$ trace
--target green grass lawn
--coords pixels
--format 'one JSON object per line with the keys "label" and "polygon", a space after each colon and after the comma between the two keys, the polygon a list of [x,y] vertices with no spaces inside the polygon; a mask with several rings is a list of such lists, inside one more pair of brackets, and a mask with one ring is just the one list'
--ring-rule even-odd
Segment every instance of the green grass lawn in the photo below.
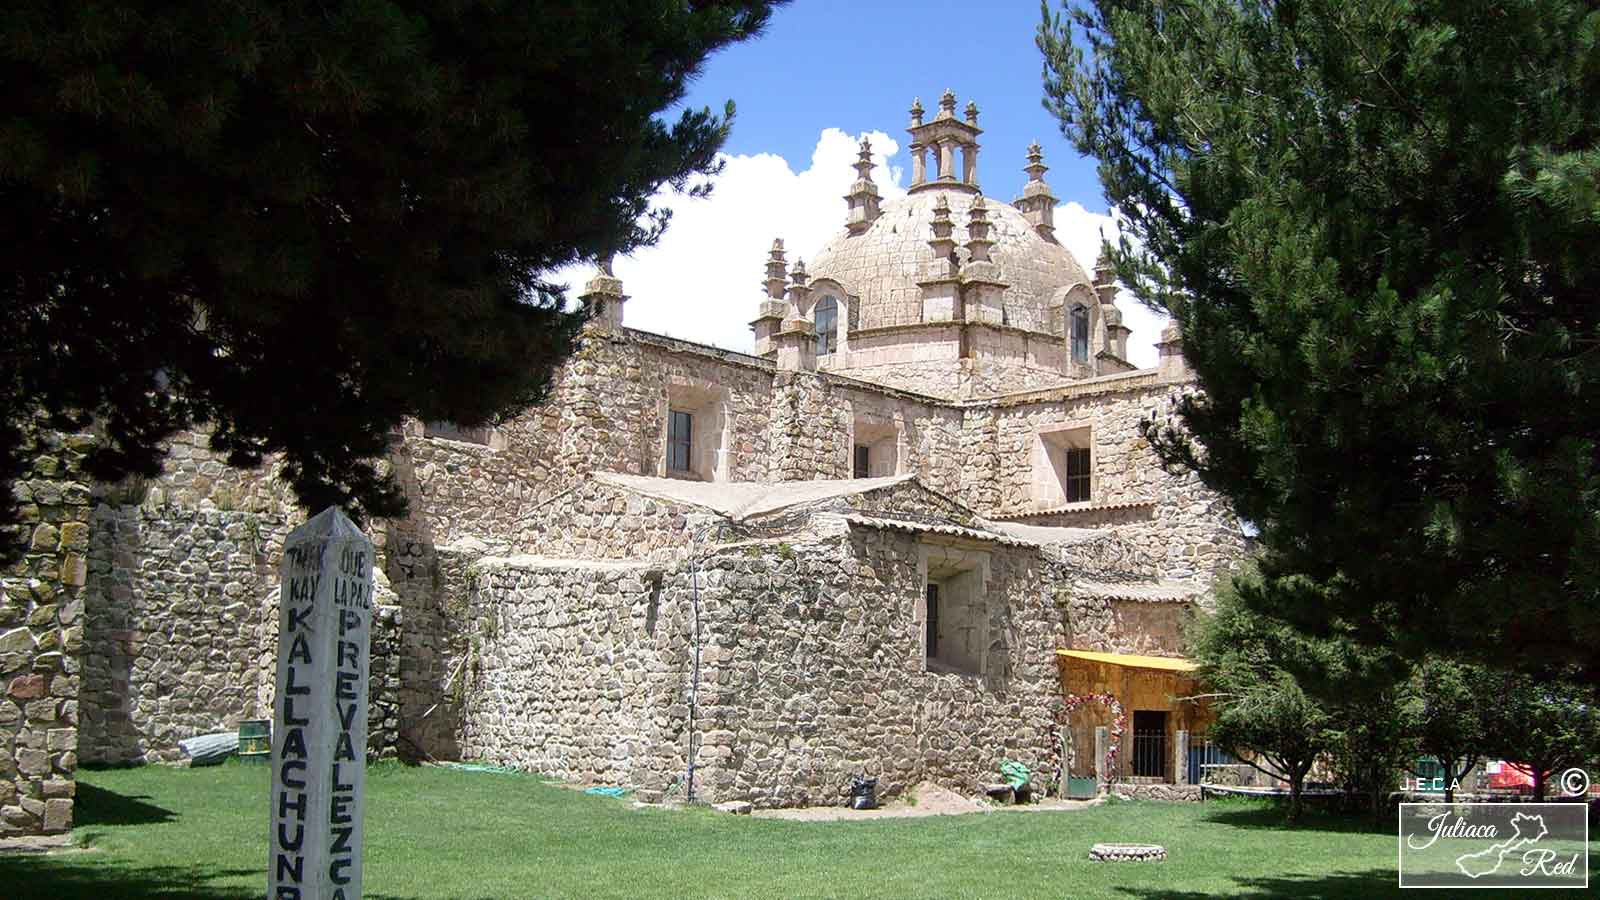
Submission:
{"label": "green grass lawn", "polygon": [[[820,823],[751,819],[699,809],[633,809],[629,801],[587,796],[525,775],[465,772],[384,764],[369,769],[364,889],[369,898],[645,897],[1115,897],[1196,898],[1224,894],[1369,898],[1396,893],[1394,828],[1316,816],[1297,828],[1285,829],[1278,809],[1248,800],[1191,804],[1118,803],[1083,811]],[[79,772],[76,838],[88,851],[0,856],[0,898],[258,898],[265,893],[267,767],[231,763],[207,769],[146,768]],[[1168,847],[1169,861],[1153,864],[1091,863],[1085,853],[1096,841],[1152,841]]]}

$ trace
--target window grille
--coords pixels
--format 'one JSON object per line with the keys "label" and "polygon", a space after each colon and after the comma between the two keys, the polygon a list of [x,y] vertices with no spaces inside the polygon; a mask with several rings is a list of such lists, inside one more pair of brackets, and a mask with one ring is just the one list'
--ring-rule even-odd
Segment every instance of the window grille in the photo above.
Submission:
{"label": "window grille", "polygon": [[1064,489],[1066,502],[1085,502],[1090,500],[1091,479],[1090,454],[1089,448],[1069,448],[1065,449],[1066,474]]}
{"label": "window grille", "polygon": [[668,457],[668,467],[670,471],[683,472],[690,472],[692,437],[692,414],[672,409],[669,414]]}

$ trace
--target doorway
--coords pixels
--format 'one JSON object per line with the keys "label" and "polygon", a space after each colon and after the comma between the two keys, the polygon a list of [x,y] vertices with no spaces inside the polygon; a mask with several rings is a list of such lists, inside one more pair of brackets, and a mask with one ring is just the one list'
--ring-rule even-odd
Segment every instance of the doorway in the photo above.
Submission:
{"label": "doorway", "polygon": [[1134,777],[1166,778],[1168,712],[1135,710],[1133,714],[1133,736],[1132,773]]}

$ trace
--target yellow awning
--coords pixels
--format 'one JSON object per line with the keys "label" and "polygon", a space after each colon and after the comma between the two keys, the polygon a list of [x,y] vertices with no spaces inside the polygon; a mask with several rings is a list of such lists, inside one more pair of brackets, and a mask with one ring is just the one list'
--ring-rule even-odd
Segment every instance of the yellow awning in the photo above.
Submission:
{"label": "yellow awning", "polygon": [[1197,669],[1197,664],[1187,659],[1171,657],[1158,657],[1128,654],[1120,654],[1081,650],[1058,649],[1056,654],[1066,657],[1133,668],[1188,672]]}

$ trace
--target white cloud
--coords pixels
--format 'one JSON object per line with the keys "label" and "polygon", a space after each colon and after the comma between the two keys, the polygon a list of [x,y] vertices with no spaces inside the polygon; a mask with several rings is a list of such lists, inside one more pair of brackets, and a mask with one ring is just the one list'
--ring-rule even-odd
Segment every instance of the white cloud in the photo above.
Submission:
{"label": "white cloud", "polygon": [[[779,155],[722,156],[725,165],[709,198],[691,198],[664,190],[655,201],[673,211],[672,221],[659,244],[615,260],[614,271],[630,298],[624,315],[628,326],[745,352],[754,348],[748,325],[765,293],[761,282],[771,240],[783,238],[790,266],[798,259],[808,259],[845,226],[846,207],[843,198],[853,180],[860,137],[830,127],[821,132],[808,168],[797,172]],[[1093,213],[1074,201],[1056,208],[1056,237],[1090,270],[1098,257],[1101,237],[1116,239],[1116,218]],[[1124,292],[1119,303],[1131,333],[1129,360],[1142,368],[1156,365],[1154,344],[1167,320],[1159,314],[1146,309]],[[905,194],[903,167],[894,164],[900,144],[881,131],[866,132],[874,151],[873,179],[885,200]],[[596,271],[589,265],[577,265],[552,274],[552,281],[568,284],[575,296]]]}
{"label": "white cloud", "polygon": [[[772,154],[722,156],[725,166],[709,198],[694,199],[663,190],[656,202],[673,210],[671,222],[659,244],[615,261],[614,270],[629,297],[624,321],[631,327],[747,352],[754,348],[749,325],[765,295],[762,280],[772,239],[783,238],[789,264],[810,257],[846,225],[844,196],[854,180],[860,138],[831,127],[821,133],[808,168],[796,173],[784,159]],[[900,145],[885,133],[868,131],[874,159],[873,179],[885,199],[903,195],[901,167],[890,164]],[[593,266],[576,266],[554,274],[551,280],[567,283],[576,294],[594,273]]]}
{"label": "white cloud", "polygon": [[[1073,201],[1056,207],[1054,219],[1056,237],[1079,261],[1084,268],[1091,271],[1099,257],[1103,241],[1116,242],[1121,228],[1114,211],[1109,215],[1090,212],[1079,203]],[[1129,361],[1141,368],[1154,367],[1158,362],[1155,344],[1170,318],[1143,306],[1126,289],[1120,289],[1117,304],[1123,315],[1123,323],[1132,331],[1128,344]]]}

